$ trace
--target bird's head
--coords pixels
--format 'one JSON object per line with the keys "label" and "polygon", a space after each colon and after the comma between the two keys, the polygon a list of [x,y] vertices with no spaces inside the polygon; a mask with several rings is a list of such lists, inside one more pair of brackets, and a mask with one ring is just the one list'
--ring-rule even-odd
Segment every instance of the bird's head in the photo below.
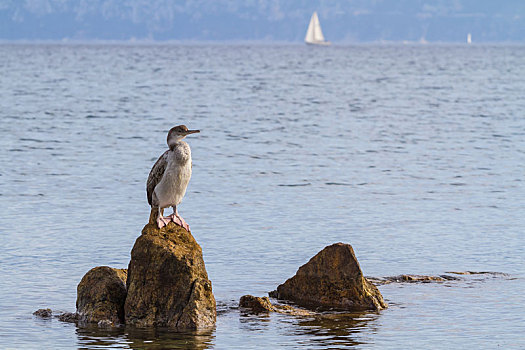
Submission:
{"label": "bird's head", "polygon": [[190,130],[184,125],[180,125],[178,126],[172,127],[168,133],[167,139],[167,143],[170,149],[173,149],[177,143],[187,136],[187,135],[200,132],[200,130]]}

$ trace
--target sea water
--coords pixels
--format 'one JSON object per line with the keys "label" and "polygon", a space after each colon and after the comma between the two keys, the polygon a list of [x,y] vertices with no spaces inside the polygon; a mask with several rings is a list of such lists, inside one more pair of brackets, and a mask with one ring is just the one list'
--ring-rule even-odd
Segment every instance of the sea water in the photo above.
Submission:
{"label": "sea water", "polygon": [[[315,48],[298,45],[22,45],[2,44],[0,52],[0,348],[11,349],[164,349],[168,348],[231,349],[388,349],[525,348],[525,281],[525,47],[509,45],[364,45]],[[201,247],[218,306],[217,328],[202,333],[176,333],[157,330],[77,328],[74,324],[36,318],[31,312],[48,307],[58,311],[75,311],[76,287],[83,275],[94,266],[128,267],[130,251],[150,215],[144,187],[150,168],[166,148],[166,131],[181,123],[202,132],[186,138],[193,151],[193,176],[180,209]],[[383,311],[329,318],[299,317],[276,314],[256,316],[243,314],[237,307],[240,295],[262,296],[293,275],[301,265],[327,245],[337,242],[352,244],[365,275],[378,277],[402,274],[441,274],[451,271],[485,271],[502,273],[460,276],[461,281],[421,284],[390,284],[378,287],[391,307]]]}

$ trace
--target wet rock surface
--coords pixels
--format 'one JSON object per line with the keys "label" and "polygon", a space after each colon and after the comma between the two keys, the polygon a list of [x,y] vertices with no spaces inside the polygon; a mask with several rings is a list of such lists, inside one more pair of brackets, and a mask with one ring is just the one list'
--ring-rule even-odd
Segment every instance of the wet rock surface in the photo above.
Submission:
{"label": "wet rock surface", "polygon": [[422,275],[402,274],[402,275],[382,277],[366,277],[368,280],[376,285],[381,285],[393,283],[424,283],[443,282],[448,281],[461,280],[458,278],[453,276],[443,275],[436,276],[430,275]]}
{"label": "wet rock surface", "polygon": [[306,307],[332,307],[349,310],[380,310],[387,307],[379,290],[364,277],[351,245],[342,243],[337,243],[326,247],[312,258],[309,262],[299,268],[296,275],[277,287],[276,291],[271,292],[270,296],[279,299],[289,300]]}
{"label": "wet rock surface", "polygon": [[38,309],[37,311],[33,312],[33,316],[34,315],[41,318],[48,318],[52,317],[52,310],[48,308],[44,309]]}
{"label": "wet rock surface", "polygon": [[315,313],[304,309],[300,309],[289,305],[283,304],[273,304],[274,308],[274,311],[282,314],[286,314],[294,316],[310,316],[315,315]]}
{"label": "wet rock surface", "polygon": [[78,320],[78,314],[76,313],[66,312],[61,314],[57,317],[59,321],[72,323],[76,323]]}
{"label": "wet rock surface", "polygon": [[35,316],[46,319],[56,318],[60,321],[65,322],[69,322],[76,323],[78,320],[78,315],[77,313],[65,312],[61,312],[58,314],[54,314],[52,310],[48,308],[45,309],[39,309],[32,314],[35,315]]}
{"label": "wet rock surface", "polygon": [[[447,274],[435,275],[427,275],[403,274],[394,276],[378,277],[366,277],[368,280],[376,285],[383,285],[393,283],[436,283],[460,281],[465,280],[466,276],[479,276],[479,278],[496,277],[509,277],[509,275],[501,272],[490,272],[484,271],[480,272],[470,271],[448,271]],[[449,274],[457,275],[459,276],[453,276]]]}
{"label": "wet rock surface", "polygon": [[271,303],[268,297],[257,297],[250,295],[245,295],[240,298],[239,307],[246,309],[253,313],[270,312],[275,310],[274,306]]}
{"label": "wet rock surface", "polygon": [[103,319],[105,320],[100,320],[97,324],[98,327],[101,328],[109,328],[113,326],[114,326],[114,322],[108,319]]}
{"label": "wet rock surface", "polygon": [[117,269],[106,266],[100,266],[92,269],[83,277],[77,288],[77,299],[76,304],[78,321],[82,323],[97,323],[103,320],[108,320],[114,325],[124,323],[124,305],[126,297],[126,287],[127,269]]}
{"label": "wet rock surface", "polygon": [[447,271],[446,273],[454,274],[459,275],[486,275],[500,277],[508,277],[509,275],[505,273],[501,272],[489,271]]}
{"label": "wet rock surface", "polygon": [[169,327],[175,329],[201,329],[214,326],[216,318],[216,305],[211,283],[208,278],[202,255],[202,250],[190,232],[172,223],[160,229],[151,222],[143,228],[141,235],[136,241],[131,253],[131,259],[128,270],[127,288],[128,292],[125,304],[125,313],[126,323],[140,327],[155,326]]}
{"label": "wet rock surface", "polygon": [[276,312],[284,314],[294,315],[299,316],[306,316],[313,315],[313,313],[309,311],[293,307],[289,305],[281,304],[272,304],[268,297],[257,297],[250,295],[246,295],[241,297],[239,303],[239,307],[243,309],[243,311],[256,314],[263,313]]}

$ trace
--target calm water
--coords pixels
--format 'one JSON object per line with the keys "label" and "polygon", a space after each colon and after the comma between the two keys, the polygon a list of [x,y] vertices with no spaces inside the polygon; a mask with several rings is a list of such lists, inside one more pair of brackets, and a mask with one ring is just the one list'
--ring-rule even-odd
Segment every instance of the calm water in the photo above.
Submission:
{"label": "calm water", "polygon": [[[316,48],[297,46],[103,46],[1,45],[0,54],[0,348],[15,349],[180,348],[257,349],[498,348],[525,348],[525,243],[525,46],[367,46]],[[76,286],[87,270],[100,265],[127,268],[130,251],[149,215],[144,184],[152,164],[165,148],[165,134],[170,127],[183,123],[202,132],[187,139],[193,149],[194,173],[185,199],[179,208],[203,249],[206,265],[218,304],[219,314],[215,330],[196,334],[176,334],[158,330],[115,329],[103,331],[32,317],[32,311],[44,307],[65,311],[75,310]],[[509,276],[471,276],[462,281],[439,284],[392,284],[379,287],[391,308],[381,312],[325,319],[299,318],[282,315],[246,316],[235,308],[241,294],[263,295],[294,274],[298,267],[326,245],[340,241],[352,244],[366,275],[441,274],[449,270],[498,271]]]}

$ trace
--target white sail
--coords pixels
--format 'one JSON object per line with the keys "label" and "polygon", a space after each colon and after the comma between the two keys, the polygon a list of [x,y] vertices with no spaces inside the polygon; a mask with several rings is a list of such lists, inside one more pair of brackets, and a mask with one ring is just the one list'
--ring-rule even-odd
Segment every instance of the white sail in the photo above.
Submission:
{"label": "white sail", "polygon": [[468,33],[467,38],[467,43],[470,44],[472,43],[471,33]]}
{"label": "white sail", "polygon": [[310,43],[314,42],[314,30],[315,32],[314,26],[315,28],[314,21],[314,17],[317,18],[317,16],[316,12],[314,12],[309,23],[305,38],[305,42]]}
{"label": "white sail", "polygon": [[311,17],[305,38],[305,42],[309,44],[314,44],[327,45],[330,43],[326,41],[322,32],[317,12],[314,12]]}
{"label": "white sail", "polygon": [[312,18],[314,26],[314,41],[323,41],[325,40],[322,32],[318,16],[316,12],[314,12],[312,16]]}

